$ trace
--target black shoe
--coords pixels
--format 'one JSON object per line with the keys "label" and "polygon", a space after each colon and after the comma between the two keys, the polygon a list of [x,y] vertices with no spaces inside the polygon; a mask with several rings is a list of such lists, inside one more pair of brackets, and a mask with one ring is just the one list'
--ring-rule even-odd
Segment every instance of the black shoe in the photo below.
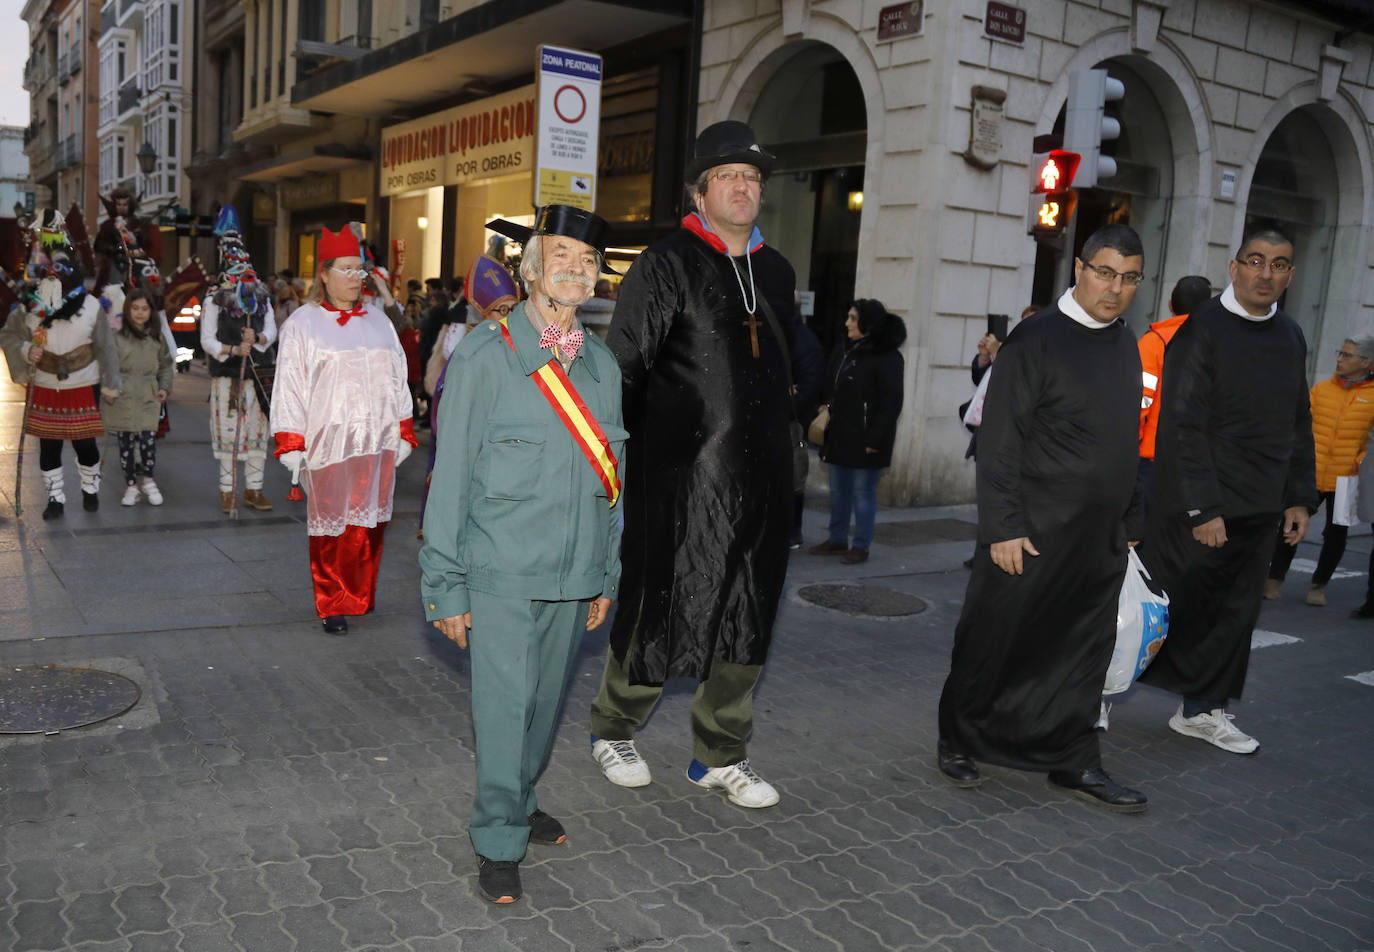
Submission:
{"label": "black shoe", "polygon": [[345,635],[348,631],[348,625],[346,616],[340,615],[332,615],[324,618],[322,621],[323,628],[325,632],[335,635]]}
{"label": "black shoe", "polygon": [[962,788],[971,788],[980,785],[983,779],[973,759],[963,754],[953,751],[942,738],[937,745],[937,762],[940,770],[947,780],[956,786]]}
{"label": "black shoe", "polygon": [[1144,812],[1148,802],[1144,794],[1124,787],[1117,783],[1099,766],[1078,771],[1051,771],[1048,776],[1050,785],[1071,791],[1077,796],[1087,799],[1114,811],[1126,813]]}
{"label": "black shoe", "polygon": [[1351,611],[1350,616],[1351,618],[1365,619],[1374,618],[1374,601],[1367,601],[1358,608]]}
{"label": "black shoe", "polygon": [[88,493],[83,490],[82,495],[83,510],[90,512],[98,511],[99,507],[99,497],[97,493]]}
{"label": "black shoe", "polygon": [[530,841],[538,844],[549,845],[560,845],[566,842],[567,838],[565,830],[560,822],[541,810],[536,810],[529,816],[528,820],[530,827]]}
{"label": "black shoe", "polygon": [[479,855],[479,887],[485,898],[491,902],[501,904],[513,903],[522,897],[522,890],[517,861],[492,860]]}
{"label": "black shoe", "polygon": [[64,514],[64,504],[54,499],[50,498],[42,514],[43,520],[49,520],[57,518],[61,518]]}

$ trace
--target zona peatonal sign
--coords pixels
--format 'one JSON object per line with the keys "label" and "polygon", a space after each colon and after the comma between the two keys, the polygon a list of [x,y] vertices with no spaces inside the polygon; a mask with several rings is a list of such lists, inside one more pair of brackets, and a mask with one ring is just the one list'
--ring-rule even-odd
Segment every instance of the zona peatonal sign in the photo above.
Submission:
{"label": "zona peatonal sign", "polygon": [[538,206],[557,202],[593,211],[595,206],[602,68],[602,58],[596,54],[544,45],[538,48],[538,123],[537,172],[534,178],[533,203]]}
{"label": "zona peatonal sign", "polygon": [[381,195],[392,196],[434,186],[457,185],[533,169],[536,117],[536,86],[532,85],[383,129],[381,137]]}

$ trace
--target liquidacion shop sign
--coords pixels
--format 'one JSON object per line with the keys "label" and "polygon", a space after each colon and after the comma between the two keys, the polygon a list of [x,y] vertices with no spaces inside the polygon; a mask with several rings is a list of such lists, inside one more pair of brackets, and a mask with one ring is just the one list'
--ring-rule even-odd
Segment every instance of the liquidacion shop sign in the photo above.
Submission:
{"label": "liquidacion shop sign", "polygon": [[557,202],[594,211],[595,205],[602,70],[602,58],[592,53],[542,45],[538,50],[538,92],[537,173],[534,177],[533,203],[538,206]]}
{"label": "liquidacion shop sign", "polygon": [[381,138],[381,194],[389,196],[435,186],[456,185],[532,169],[536,122],[536,86],[529,86],[384,129]]}

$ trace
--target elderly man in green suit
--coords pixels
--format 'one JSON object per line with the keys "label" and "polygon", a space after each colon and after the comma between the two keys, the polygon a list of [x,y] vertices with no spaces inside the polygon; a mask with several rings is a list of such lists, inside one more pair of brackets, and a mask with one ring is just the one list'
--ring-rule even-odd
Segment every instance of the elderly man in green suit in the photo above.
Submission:
{"label": "elderly man in green suit", "polygon": [[448,637],[471,652],[473,722],[477,756],[477,784],[469,831],[478,859],[479,889],[491,902],[514,902],[522,893],[518,867],[528,843],[559,844],[567,839],[560,822],[539,809],[533,787],[550,754],[558,713],[582,634],[604,622],[620,581],[620,459],[627,436],[621,416],[621,375],[615,358],[597,336],[582,332],[575,308],[590,296],[603,263],[607,224],[593,213],[553,204],[539,209],[533,230],[498,220],[488,227],[525,242],[520,272],[531,294],[503,320],[486,322],[466,335],[451,358],[437,437],[438,448],[419,555],[426,617]]}

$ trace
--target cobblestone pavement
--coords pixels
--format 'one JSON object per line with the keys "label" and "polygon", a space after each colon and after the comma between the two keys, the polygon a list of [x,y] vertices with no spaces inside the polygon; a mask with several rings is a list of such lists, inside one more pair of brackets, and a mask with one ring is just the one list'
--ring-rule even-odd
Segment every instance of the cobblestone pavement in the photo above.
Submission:
{"label": "cobblestone pavement", "polygon": [[[114,460],[98,514],[71,507],[61,523],[43,523],[36,459],[26,461],[24,516],[16,522],[7,475],[0,495],[0,663],[88,665],[127,675],[142,687],[142,700],[122,717],[50,736],[0,736],[0,950],[331,952],[359,950],[921,950],[1374,950],[1374,822],[1369,804],[1374,790],[1374,626],[1346,617],[1363,596],[1370,537],[1356,536],[1324,610],[1301,604],[1306,577],[1295,570],[1284,600],[1266,604],[1238,723],[1264,743],[1259,755],[1239,758],[1169,731],[1172,698],[1141,688],[1116,703],[1103,747],[1108,770],[1151,796],[1147,814],[1116,816],[1048,789],[1043,776],[992,769],[980,790],[947,786],[933,766],[935,709],[965,584],[971,509],[885,510],[871,561],[858,568],[796,552],[770,661],[758,691],[752,762],[783,794],[778,807],[751,813],[687,782],[689,684],[673,684],[640,739],[656,782],[634,791],[608,785],[589,756],[585,714],[598,682],[606,630],[586,636],[550,765],[540,784],[541,805],[567,825],[567,845],[532,848],[522,868],[527,898],[506,908],[480,901],[465,827],[474,773],[466,657],[425,625],[418,605],[414,529],[421,472],[418,461],[403,466],[397,516],[389,531],[378,608],[345,638],[326,637],[313,616],[302,507],[287,502],[281,467],[268,470],[275,512],[220,517],[206,435],[203,370],[179,376],[158,475],[168,504],[121,509]],[[807,584],[858,582],[923,600],[924,612],[896,617],[816,606],[797,595]],[[12,473],[22,393],[0,388],[0,473]],[[819,495],[807,512],[808,542],[819,541],[825,516]]]}

